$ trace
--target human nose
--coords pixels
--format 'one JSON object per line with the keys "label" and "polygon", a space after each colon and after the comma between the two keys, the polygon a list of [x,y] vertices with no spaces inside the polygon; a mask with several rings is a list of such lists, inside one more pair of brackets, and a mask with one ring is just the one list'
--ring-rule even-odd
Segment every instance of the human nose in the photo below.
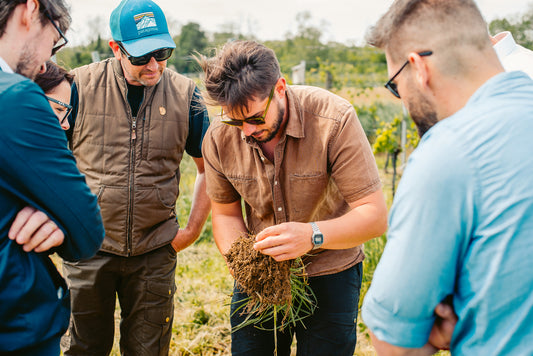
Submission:
{"label": "human nose", "polygon": [[40,68],[39,73],[39,74],[43,74],[45,73],[47,68],[46,63],[43,63]]}
{"label": "human nose", "polygon": [[70,125],[68,120],[64,120],[64,121],[60,123],[61,128],[66,131],[67,130],[70,128]]}
{"label": "human nose", "polygon": [[146,64],[146,68],[152,71],[153,71],[157,70],[159,65],[157,61],[156,61],[154,57],[151,57],[149,62]]}
{"label": "human nose", "polygon": [[256,126],[257,125],[252,125],[248,123],[244,122],[243,123],[242,130],[246,136],[250,136],[255,132]]}

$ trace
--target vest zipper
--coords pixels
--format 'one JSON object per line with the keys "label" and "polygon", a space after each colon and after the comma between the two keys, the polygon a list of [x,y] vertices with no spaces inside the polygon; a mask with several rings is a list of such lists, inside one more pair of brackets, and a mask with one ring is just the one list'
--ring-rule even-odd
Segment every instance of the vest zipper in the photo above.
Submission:
{"label": "vest zipper", "polygon": [[127,253],[129,257],[132,252],[132,239],[133,221],[132,223],[133,215],[134,193],[135,165],[135,154],[136,132],[136,117],[132,117],[132,124],[131,143],[130,172],[130,184],[128,185],[129,197],[130,202],[129,207],[128,222],[127,226],[128,230],[127,235]]}

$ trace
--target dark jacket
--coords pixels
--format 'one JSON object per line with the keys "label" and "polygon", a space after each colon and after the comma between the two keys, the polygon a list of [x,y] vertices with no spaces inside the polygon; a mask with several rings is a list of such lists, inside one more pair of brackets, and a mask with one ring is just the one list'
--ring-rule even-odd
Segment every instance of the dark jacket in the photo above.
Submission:
{"label": "dark jacket", "polygon": [[8,231],[17,213],[24,207],[29,205],[45,212],[58,224],[65,234],[65,242],[55,250],[62,258],[72,261],[93,256],[100,246],[105,234],[96,198],[90,191],[78,169],[73,156],[67,148],[66,138],[41,89],[33,82],[17,74],[10,74],[0,71],[0,193],[0,353],[34,345],[54,338],[58,339],[67,329],[70,311],[69,295],[65,283],[46,254],[26,253],[21,246],[8,238]]}

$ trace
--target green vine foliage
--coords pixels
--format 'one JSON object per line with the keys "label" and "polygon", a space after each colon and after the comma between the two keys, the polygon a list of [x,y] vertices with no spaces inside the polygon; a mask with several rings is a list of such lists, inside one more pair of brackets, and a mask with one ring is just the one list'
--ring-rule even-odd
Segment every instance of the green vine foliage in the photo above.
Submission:
{"label": "green vine foliage", "polygon": [[401,152],[401,136],[401,119],[399,116],[395,116],[393,120],[389,122],[382,121],[378,119],[379,123],[379,127],[376,131],[376,139],[373,146],[374,153],[383,153],[396,154]]}

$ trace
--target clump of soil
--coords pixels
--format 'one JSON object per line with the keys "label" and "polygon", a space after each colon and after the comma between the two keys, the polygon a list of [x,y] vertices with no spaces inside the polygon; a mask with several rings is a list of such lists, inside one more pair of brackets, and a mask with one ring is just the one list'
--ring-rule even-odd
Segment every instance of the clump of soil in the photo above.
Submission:
{"label": "clump of soil", "polygon": [[[248,235],[242,235],[233,243],[229,252],[225,255],[228,266],[233,272],[233,276],[239,284],[242,290],[250,296],[251,300],[244,312],[251,312],[252,308],[258,314],[274,305],[283,305],[290,306],[292,302],[291,283],[290,277],[293,260],[277,262],[271,256],[265,255],[253,249],[253,245],[255,240],[254,236]],[[261,305],[257,311],[253,308],[258,305]]]}

